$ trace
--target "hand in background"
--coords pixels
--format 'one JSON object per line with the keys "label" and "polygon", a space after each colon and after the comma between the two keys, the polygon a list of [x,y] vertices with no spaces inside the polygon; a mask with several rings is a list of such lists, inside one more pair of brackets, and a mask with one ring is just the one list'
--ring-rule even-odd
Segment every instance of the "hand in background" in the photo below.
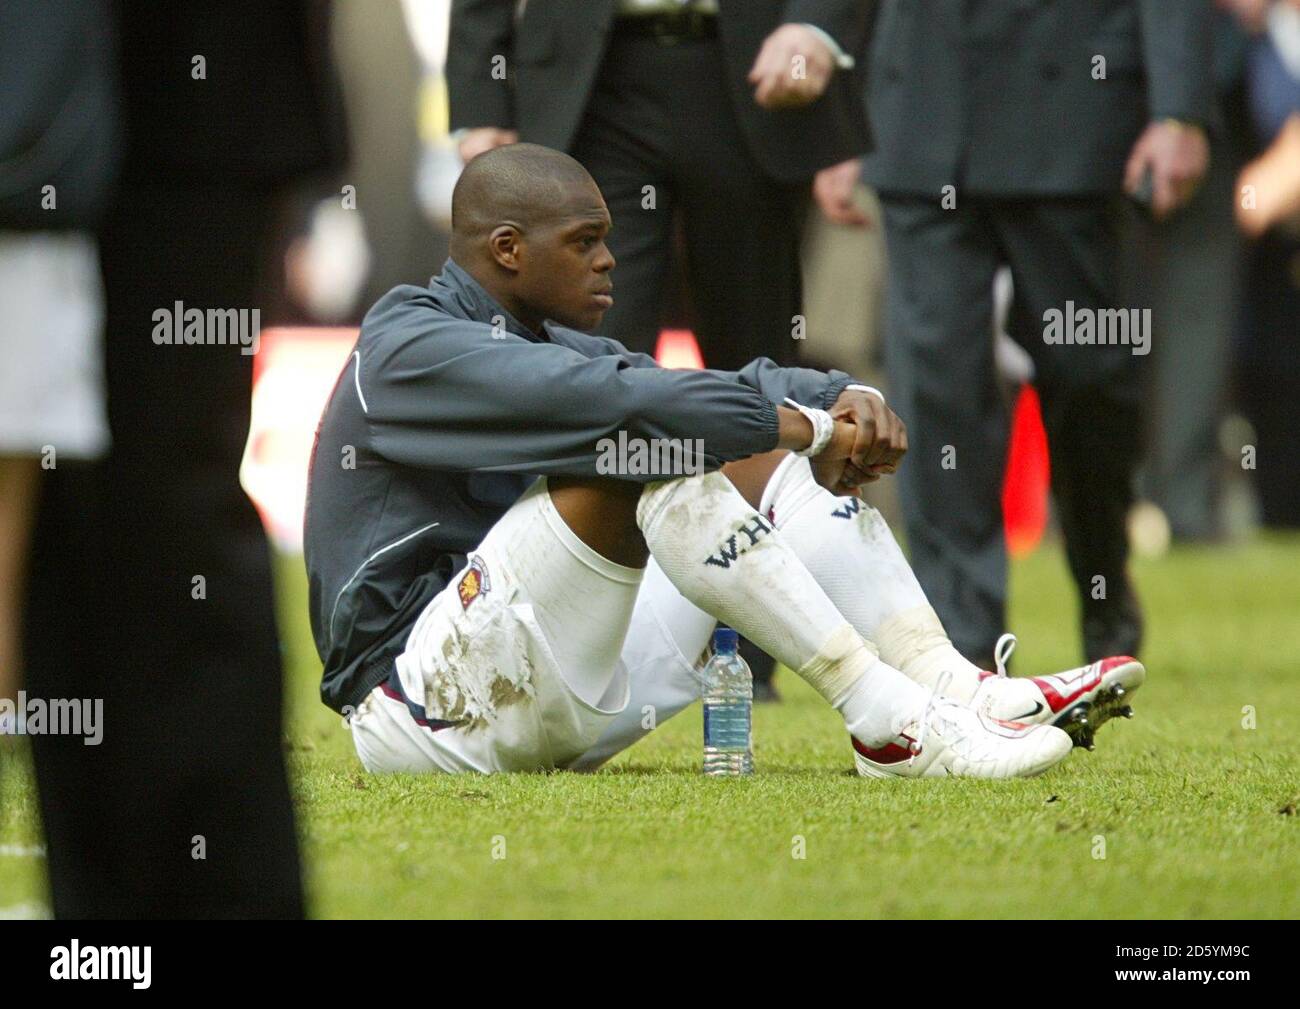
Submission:
{"label": "hand in background", "polygon": [[748,80],[754,87],[754,97],[757,104],[764,109],[798,108],[812,103],[823,93],[835,68],[834,55],[823,40],[805,26],[798,24],[784,24],[770,34],[764,42],[748,75]]}
{"label": "hand in background", "polygon": [[497,147],[519,142],[517,131],[492,127],[481,127],[467,130],[460,140],[458,146],[458,152],[463,162],[467,164],[480,154]]}
{"label": "hand in background", "polygon": [[1150,169],[1152,181],[1152,213],[1158,219],[1162,219],[1189,201],[1206,172],[1209,162],[1208,142],[1202,128],[1166,119],[1150,123],[1134,145],[1125,170],[1124,189],[1131,194],[1138,190],[1145,172]]}
{"label": "hand in background", "polygon": [[1292,113],[1268,149],[1261,155],[1243,168],[1237,180],[1236,217],[1238,225],[1245,234],[1256,239],[1271,227],[1285,222],[1300,221],[1300,113]]}
{"label": "hand in background", "polygon": [[813,197],[824,216],[832,223],[858,228],[870,228],[874,222],[858,205],[854,199],[854,195],[861,171],[861,160],[854,158],[818,171],[814,178],[812,190]]}
{"label": "hand in background", "polygon": [[1216,0],[1216,6],[1234,16],[1243,29],[1251,34],[1258,34],[1264,31],[1267,24],[1268,10],[1273,0]]}

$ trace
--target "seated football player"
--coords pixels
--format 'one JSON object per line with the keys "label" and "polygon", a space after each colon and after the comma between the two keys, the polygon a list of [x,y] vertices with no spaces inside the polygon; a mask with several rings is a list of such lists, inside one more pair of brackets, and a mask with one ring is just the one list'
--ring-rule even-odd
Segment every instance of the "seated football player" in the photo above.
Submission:
{"label": "seated football player", "polygon": [[894,471],[907,448],[905,428],[878,393],[843,373],[781,367],[759,358],[737,372],[667,369],[607,338],[590,335],[612,303],[614,261],[603,241],[612,223],[598,187],[576,160],[546,148],[521,143],[484,153],[467,166],[454,191],[450,259],[427,287],[399,286],[372,307],[321,419],[311,465],[305,535],[312,624],[324,668],[322,699],[347,717],[360,760],[371,771],[490,772],[594,769],[701,696],[701,658],[717,621],[733,627],[794,671],[843,716],[859,773],[872,777],[963,776],[1001,778],[1043,773],[1123,707],[1145,673],[1134,659],[1116,656],[1054,677],[1007,678],[1000,649],[997,672],[978,669],[955,651],[884,521],[856,495],[860,485]]}

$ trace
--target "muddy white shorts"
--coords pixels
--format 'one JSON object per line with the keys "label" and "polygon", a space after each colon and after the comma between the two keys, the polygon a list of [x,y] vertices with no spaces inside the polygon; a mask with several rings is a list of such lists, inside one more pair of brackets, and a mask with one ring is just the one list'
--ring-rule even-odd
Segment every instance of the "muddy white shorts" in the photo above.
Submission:
{"label": "muddy white shorts", "polygon": [[363,765],[371,771],[464,772],[591,770],[701,696],[700,663],[716,621],[682,597],[652,560],[644,571],[612,563],[581,542],[557,514],[542,477],[503,516],[447,587],[430,602],[416,621],[390,680],[370,693],[350,719],[354,742]]}

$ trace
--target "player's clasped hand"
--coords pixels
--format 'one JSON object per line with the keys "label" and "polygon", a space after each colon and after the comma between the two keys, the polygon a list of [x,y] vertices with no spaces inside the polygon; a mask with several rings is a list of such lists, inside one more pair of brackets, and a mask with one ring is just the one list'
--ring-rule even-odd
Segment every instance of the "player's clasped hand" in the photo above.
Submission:
{"label": "player's clasped hand", "polygon": [[816,481],[834,494],[856,496],[861,485],[878,480],[882,475],[895,472],[907,448],[906,425],[879,398],[871,394],[850,390],[841,395],[830,412],[836,423],[830,444],[811,463]]}
{"label": "player's clasped hand", "polygon": [[830,413],[837,422],[846,422],[853,425],[855,437],[849,460],[848,480],[856,485],[874,481],[882,475],[895,473],[908,448],[906,425],[878,396],[858,390],[847,390],[839,396]]}
{"label": "player's clasped hand", "polygon": [[830,442],[822,452],[810,459],[810,464],[817,483],[838,496],[857,496],[858,484],[879,478],[865,479],[865,475],[856,469],[850,461],[857,434],[856,426],[846,421],[837,421]]}

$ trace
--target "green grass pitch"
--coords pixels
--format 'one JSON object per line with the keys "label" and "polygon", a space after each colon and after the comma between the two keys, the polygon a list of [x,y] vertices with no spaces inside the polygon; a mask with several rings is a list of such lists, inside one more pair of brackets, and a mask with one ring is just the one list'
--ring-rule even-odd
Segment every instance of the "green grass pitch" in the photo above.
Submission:
{"label": "green grass pitch", "polygon": [[[325,917],[525,916],[1026,917],[1295,917],[1300,914],[1300,539],[1269,537],[1233,548],[1185,548],[1135,567],[1148,614],[1148,683],[1136,697],[1137,718],[1104,727],[1095,753],[1078,751],[1044,777],[1018,782],[870,782],[853,776],[850,747],[836,715],[788,671],[778,679],[785,701],[755,709],[755,775],[749,780],[707,780],[699,773],[701,724],[699,708],[683,713],[597,775],[415,776],[374,777],[362,772],[340,720],[317,702],[317,663],[307,634],[300,563],[282,563],[282,617],[287,639],[289,721],[287,732],[313,914]],[[1012,628],[1021,636],[1015,672],[1046,672],[1077,665],[1074,606],[1059,550],[1045,549],[1013,567]],[[40,914],[46,905],[38,823],[26,753],[20,748],[0,764],[0,915]]]}

